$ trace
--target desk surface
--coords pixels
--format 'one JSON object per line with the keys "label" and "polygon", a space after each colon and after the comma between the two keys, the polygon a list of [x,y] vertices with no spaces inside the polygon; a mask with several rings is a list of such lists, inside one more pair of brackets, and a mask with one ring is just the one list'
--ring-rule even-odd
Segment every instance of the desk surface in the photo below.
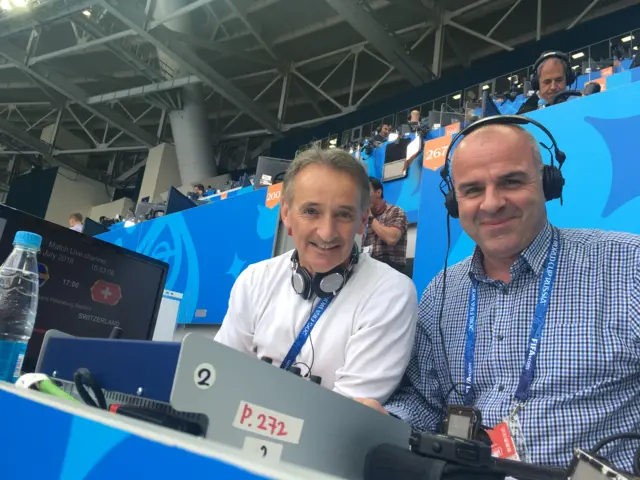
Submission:
{"label": "desk surface", "polygon": [[3,463],[2,471],[5,478],[76,479],[179,478],[199,478],[205,470],[208,478],[263,479],[290,479],[329,480],[338,478],[282,462],[270,465],[249,457],[238,449],[116,415],[77,403],[62,400],[33,391],[19,390],[12,385],[0,382],[0,410],[3,414],[0,450],[13,461]]}

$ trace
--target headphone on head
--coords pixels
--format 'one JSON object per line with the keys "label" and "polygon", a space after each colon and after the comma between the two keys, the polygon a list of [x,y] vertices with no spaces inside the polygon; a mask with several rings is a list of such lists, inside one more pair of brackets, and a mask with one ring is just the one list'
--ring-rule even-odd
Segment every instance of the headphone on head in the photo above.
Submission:
{"label": "headphone on head", "polygon": [[291,258],[292,272],[291,283],[296,293],[306,300],[308,300],[314,295],[319,298],[323,298],[335,295],[343,288],[352,273],[354,266],[358,263],[359,255],[358,247],[354,244],[352,250],[349,263],[347,267],[340,265],[327,272],[311,275],[309,271],[300,265],[299,258],[297,250],[294,251]]}
{"label": "headphone on head", "polygon": [[567,87],[571,85],[576,81],[576,77],[575,73],[571,67],[569,56],[563,52],[557,51],[553,51],[551,52],[547,52],[542,54],[535,63],[533,67],[533,73],[531,74],[530,81],[533,89],[537,91],[540,89],[540,85],[538,75],[538,70],[541,64],[551,58],[556,58],[562,61],[564,65],[566,85]]}
{"label": "headphone on head", "polygon": [[544,132],[551,142],[551,147],[541,144],[545,148],[551,153],[551,165],[543,165],[542,179],[544,196],[547,201],[562,198],[562,193],[565,182],[561,170],[566,158],[566,154],[560,150],[555,139],[549,130],[537,121],[527,117],[516,115],[500,115],[482,119],[470,125],[455,135],[448,148],[444,164],[440,172],[442,179],[440,189],[445,198],[445,207],[449,215],[453,218],[459,218],[458,204],[450,172],[450,167],[452,151],[456,143],[463,137],[482,127],[490,125],[513,125],[520,126],[528,124],[534,125]]}

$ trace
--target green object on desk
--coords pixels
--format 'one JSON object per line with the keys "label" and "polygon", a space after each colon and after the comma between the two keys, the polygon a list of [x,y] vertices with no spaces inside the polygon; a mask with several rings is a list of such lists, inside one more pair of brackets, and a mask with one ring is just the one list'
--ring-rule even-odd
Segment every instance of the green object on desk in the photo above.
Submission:
{"label": "green object on desk", "polygon": [[51,380],[47,379],[46,380],[42,380],[37,384],[37,388],[40,392],[48,394],[56,397],[74,401],[77,402],[79,401],[73,397],[65,392],[56,385]]}

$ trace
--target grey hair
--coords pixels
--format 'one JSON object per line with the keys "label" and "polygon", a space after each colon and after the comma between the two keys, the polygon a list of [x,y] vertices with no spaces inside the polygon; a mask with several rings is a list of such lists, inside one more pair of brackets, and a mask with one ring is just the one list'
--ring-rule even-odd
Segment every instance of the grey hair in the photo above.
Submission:
{"label": "grey hair", "polygon": [[549,62],[551,61],[559,63],[561,63],[563,67],[563,69],[567,69],[564,61],[557,57],[551,56],[542,62],[538,67],[536,73],[538,79],[540,79],[541,72],[544,65]]}
{"label": "grey hair", "polygon": [[317,164],[329,167],[336,171],[346,173],[356,182],[357,186],[360,191],[361,201],[360,207],[362,212],[367,211],[370,205],[370,189],[369,178],[363,163],[357,160],[350,154],[344,150],[336,148],[328,149],[321,149],[316,147],[305,151],[299,154],[290,165],[285,173],[283,185],[283,197],[286,202],[290,204],[293,198],[293,183],[297,175],[308,166]]}

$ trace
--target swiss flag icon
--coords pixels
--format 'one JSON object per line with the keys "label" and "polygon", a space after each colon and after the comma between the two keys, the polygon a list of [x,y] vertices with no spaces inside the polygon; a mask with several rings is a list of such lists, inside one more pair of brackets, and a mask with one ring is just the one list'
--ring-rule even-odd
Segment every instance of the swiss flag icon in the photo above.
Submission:
{"label": "swiss flag icon", "polygon": [[120,300],[122,298],[121,289],[119,285],[101,280],[97,280],[91,288],[91,296],[93,301],[111,306],[115,306]]}

